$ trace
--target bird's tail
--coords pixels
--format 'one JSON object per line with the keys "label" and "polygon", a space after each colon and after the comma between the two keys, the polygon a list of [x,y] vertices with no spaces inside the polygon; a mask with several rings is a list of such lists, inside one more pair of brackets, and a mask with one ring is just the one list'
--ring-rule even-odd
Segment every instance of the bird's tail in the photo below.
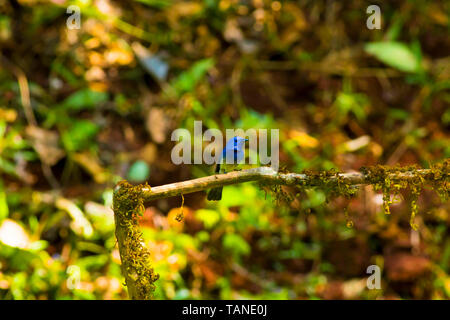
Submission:
{"label": "bird's tail", "polygon": [[222,196],[222,191],[223,187],[217,187],[219,188],[214,188],[210,190],[209,191],[207,195],[207,199],[211,201],[216,201],[221,200]]}
{"label": "bird's tail", "polygon": [[[210,189],[208,193],[207,194],[207,200],[212,201],[216,201],[221,200],[222,196],[222,191],[223,187],[218,187],[216,188]],[[215,169],[215,173],[219,173],[220,171],[220,163],[217,163]]]}

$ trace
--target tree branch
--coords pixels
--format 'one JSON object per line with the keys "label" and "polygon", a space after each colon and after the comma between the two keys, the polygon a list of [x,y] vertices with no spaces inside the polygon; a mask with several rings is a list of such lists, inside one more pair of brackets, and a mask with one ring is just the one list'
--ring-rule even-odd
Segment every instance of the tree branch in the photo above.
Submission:
{"label": "tree branch", "polygon": [[[145,202],[163,198],[166,198],[200,191],[216,187],[224,186],[252,181],[264,182],[269,184],[288,185],[297,185],[307,187],[320,186],[324,184],[321,180],[317,179],[317,175],[312,174],[286,173],[278,173],[269,167],[260,167],[239,171],[234,171],[229,173],[213,175],[196,179],[153,187],[142,187],[142,195]],[[354,185],[367,184],[374,184],[370,176],[360,172],[352,173],[337,173],[326,178],[329,183],[337,182]],[[419,176],[426,180],[434,180],[431,169],[418,169],[413,171],[388,173],[388,176],[391,181],[398,180],[408,180],[416,178]]]}
{"label": "tree branch", "polygon": [[114,190],[114,209],[116,228],[116,236],[118,241],[122,264],[122,270],[125,277],[131,299],[151,299],[151,293],[154,289],[154,282],[160,277],[154,273],[150,265],[149,252],[142,244],[142,238],[138,228],[139,221],[136,217],[143,214],[144,203],[153,200],[186,194],[222,186],[252,181],[258,182],[268,185],[283,185],[304,187],[316,187],[330,188],[340,195],[354,195],[354,185],[370,184],[383,191],[383,199],[386,203],[387,209],[390,202],[389,198],[391,185],[395,192],[408,186],[412,189],[412,204],[411,225],[415,230],[414,218],[417,208],[417,198],[424,183],[429,183],[445,199],[449,199],[449,176],[450,161],[445,159],[444,163],[433,166],[429,169],[419,169],[412,167],[401,168],[397,167],[391,168],[380,166],[361,169],[361,172],[341,173],[332,170],[319,172],[289,173],[279,173],[268,167],[261,167],[204,177],[155,187],[151,187],[147,185],[132,186],[126,181],[119,182]]}

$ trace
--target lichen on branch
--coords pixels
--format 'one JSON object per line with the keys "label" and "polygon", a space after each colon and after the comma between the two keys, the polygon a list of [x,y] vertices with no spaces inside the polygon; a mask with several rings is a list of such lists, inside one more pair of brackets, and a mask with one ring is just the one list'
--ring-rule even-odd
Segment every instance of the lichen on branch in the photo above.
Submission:
{"label": "lichen on branch", "polygon": [[434,164],[426,171],[419,169],[416,165],[403,167],[398,166],[392,167],[383,166],[379,165],[370,167],[364,167],[360,170],[365,176],[369,184],[373,185],[375,190],[382,190],[383,196],[383,207],[386,214],[390,214],[390,205],[394,202],[391,199],[391,194],[395,197],[403,189],[409,189],[411,196],[411,208],[410,225],[416,231],[418,227],[414,220],[419,211],[417,203],[420,195],[427,182],[438,194],[443,202],[449,199],[449,189],[450,184],[449,179],[450,160],[446,159],[441,163]]}
{"label": "lichen on branch", "polygon": [[138,217],[142,216],[145,209],[142,194],[142,189],[150,190],[149,185],[143,185],[133,186],[125,181],[121,181],[116,186],[114,190],[113,206],[116,228],[116,233],[122,265],[122,272],[124,276],[130,298],[134,300],[145,300],[150,299],[155,288],[154,282],[159,279],[159,275],[155,274],[150,262],[150,252],[144,247],[142,235],[139,228]]}
{"label": "lichen on branch", "polygon": [[[383,207],[386,214],[390,214],[391,197],[400,196],[400,191],[408,188],[411,195],[411,211],[410,224],[415,231],[418,227],[414,220],[418,212],[418,198],[426,184],[430,186],[439,194],[442,201],[449,200],[450,160],[446,159],[443,163],[434,165],[429,169],[420,169],[415,166],[399,167],[390,167],[378,165],[369,167],[363,167],[360,172],[344,173],[333,170],[315,172],[308,170],[301,173],[277,172],[269,167],[261,167],[215,175],[151,188],[147,184],[143,185],[133,186],[125,181],[118,183],[114,191],[114,210],[116,226],[116,232],[122,263],[122,269],[131,299],[150,299],[155,288],[154,283],[159,277],[154,272],[150,265],[149,252],[143,245],[142,235],[139,229],[137,217],[142,215],[144,210],[144,203],[158,199],[181,195],[184,205],[184,199],[183,195],[216,187],[252,181],[258,182],[260,187],[274,194],[277,202],[282,201],[290,203],[294,197],[283,189],[282,186],[290,186],[298,191],[302,191],[307,188],[320,188],[326,193],[327,199],[342,196],[348,199],[356,195],[360,185],[372,185],[375,190],[381,190],[383,195]],[[349,224],[353,224],[345,212]]]}

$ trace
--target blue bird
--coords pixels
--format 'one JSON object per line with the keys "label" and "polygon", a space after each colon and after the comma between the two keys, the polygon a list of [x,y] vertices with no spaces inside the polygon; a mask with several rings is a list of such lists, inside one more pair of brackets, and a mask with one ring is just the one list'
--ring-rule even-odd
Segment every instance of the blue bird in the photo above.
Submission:
{"label": "blue bird", "polygon": [[[244,159],[245,153],[245,142],[249,140],[241,137],[235,136],[228,141],[219,158],[215,168],[215,173],[224,173],[232,171],[238,168],[240,163]],[[218,187],[210,190],[207,195],[207,200],[221,200],[222,196],[222,191],[223,187]],[[226,162],[228,153],[232,160],[233,158],[233,163],[228,165]]]}

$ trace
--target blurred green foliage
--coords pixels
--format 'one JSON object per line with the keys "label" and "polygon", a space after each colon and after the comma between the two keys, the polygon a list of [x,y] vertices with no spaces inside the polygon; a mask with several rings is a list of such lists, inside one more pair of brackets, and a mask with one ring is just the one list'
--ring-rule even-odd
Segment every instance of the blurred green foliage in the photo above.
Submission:
{"label": "blurred green foliage", "polygon": [[[450,157],[450,78],[449,3],[442,1],[417,1],[381,2],[382,29],[366,29],[366,2],[233,0],[177,1],[155,0],[115,1],[16,1],[2,1],[0,10],[0,299],[127,299],[114,230],[111,193],[116,182],[123,179],[155,186],[212,174],[212,167],[204,165],[174,165],[170,159],[172,130],[186,127],[193,135],[194,121],[202,120],[204,128],[280,129],[280,169],[292,171],[337,169],[348,172],[372,164],[404,165],[417,164],[423,167]],[[409,192],[402,193],[390,216],[383,215],[381,195],[366,187],[353,199],[329,199],[323,189],[283,190],[293,195],[291,203],[284,203],[254,183],[224,187],[222,202],[206,202],[203,192],[184,196],[183,221],[176,221],[183,200],[174,197],[149,204],[141,220],[142,232],[156,272],[160,274],[155,299],[345,299],[450,298],[450,277],[449,206],[427,189],[419,200],[418,233],[411,230],[409,223]],[[382,270],[382,290],[366,289],[367,265],[378,264]],[[81,8],[81,29],[68,30],[66,8],[73,3]],[[60,185],[52,190],[51,175]],[[36,119],[36,126],[27,117],[30,112]]]}

